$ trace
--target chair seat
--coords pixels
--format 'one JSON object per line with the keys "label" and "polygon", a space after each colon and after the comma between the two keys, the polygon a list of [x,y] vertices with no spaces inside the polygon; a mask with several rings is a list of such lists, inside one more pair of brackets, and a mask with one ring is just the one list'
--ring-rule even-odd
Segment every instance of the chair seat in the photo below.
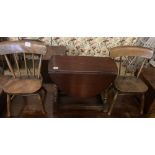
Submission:
{"label": "chair seat", "polygon": [[42,85],[42,80],[36,79],[10,79],[4,87],[4,89],[3,87],[4,92],[11,94],[29,94],[37,92],[41,87]]}
{"label": "chair seat", "polygon": [[1,76],[0,77],[0,88],[3,89],[4,87],[8,82],[10,78],[13,78],[7,75],[3,75]]}
{"label": "chair seat", "polygon": [[135,77],[123,77],[122,76],[118,77],[115,81],[115,85],[116,89],[122,92],[129,93],[143,93],[147,91],[148,89],[147,85],[140,79],[138,79]]}

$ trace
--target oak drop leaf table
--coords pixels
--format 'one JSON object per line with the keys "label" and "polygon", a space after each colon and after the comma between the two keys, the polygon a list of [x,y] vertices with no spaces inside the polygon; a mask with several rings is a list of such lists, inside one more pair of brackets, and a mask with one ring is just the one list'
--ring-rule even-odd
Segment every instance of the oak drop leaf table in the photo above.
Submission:
{"label": "oak drop leaf table", "polygon": [[[58,87],[60,91],[59,90],[57,104],[60,108],[65,107],[66,109],[71,108],[89,109],[90,108],[103,108],[103,104],[98,104],[99,99],[93,99],[99,97],[101,92],[105,91],[108,86],[114,81],[117,75],[117,67],[113,59],[112,59],[108,57],[101,57],[79,56],[60,56],[56,55],[51,57],[48,67],[48,72],[51,79]],[[68,98],[63,98],[65,93],[65,96]],[[73,99],[68,99],[71,98]]]}

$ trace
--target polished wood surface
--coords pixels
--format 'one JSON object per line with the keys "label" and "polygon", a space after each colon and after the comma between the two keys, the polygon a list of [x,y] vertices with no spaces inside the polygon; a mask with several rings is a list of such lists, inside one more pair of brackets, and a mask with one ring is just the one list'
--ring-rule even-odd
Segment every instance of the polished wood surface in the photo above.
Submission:
{"label": "polished wood surface", "polygon": [[[53,56],[51,59],[49,66],[49,73],[76,73],[76,74],[80,73],[87,74],[106,74],[104,73],[111,74],[116,74],[116,69],[117,71],[116,65],[112,59],[108,57],[99,57],[81,56]],[[55,69],[53,67],[59,67]]]}
{"label": "polished wood surface", "polygon": [[23,94],[34,93],[40,89],[42,85],[42,80],[38,79],[10,79],[6,84],[3,89],[6,92],[10,94]]}
{"label": "polished wood surface", "polygon": [[87,98],[98,95],[99,94],[106,89],[111,82],[113,82],[116,77],[117,72],[117,68],[115,62],[110,58],[93,57],[75,56],[53,56],[50,61],[48,68],[48,71],[52,80],[57,84],[60,90],[64,91],[67,95],[72,96],[78,98]]}
{"label": "polished wood surface", "polygon": [[111,49],[110,50],[110,57],[114,57],[129,56],[138,56],[150,59],[153,55],[154,51],[152,49],[143,47],[129,46],[122,46],[118,47],[115,47]]}
{"label": "polished wood surface", "polygon": [[48,73],[48,65],[50,60],[53,55],[66,55],[66,50],[67,50],[65,46],[47,46],[47,51],[46,55],[43,56],[43,58],[41,72],[43,78],[43,82],[46,83],[50,83],[52,82],[50,77]]}

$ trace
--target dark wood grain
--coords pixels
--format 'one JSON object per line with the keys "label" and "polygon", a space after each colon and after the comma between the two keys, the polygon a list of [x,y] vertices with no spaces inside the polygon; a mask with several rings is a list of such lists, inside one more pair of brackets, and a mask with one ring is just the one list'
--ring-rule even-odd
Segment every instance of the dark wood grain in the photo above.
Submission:
{"label": "dark wood grain", "polygon": [[[111,82],[113,82],[116,76],[117,72],[117,68],[115,62],[110,58],[93,57],[75,56],[53,56],[50,61],[48,69],[51,79],[58,85],[59,89],[63,90],[65,93],[71,96],[82,98],[86,98],[90,97],[95,96],[105,90]],[[56,67],[57,69],[54,68]]]}
{"label": "dark wood grain", "polygon": [[47,46],[47,51],[46,55],[44,55],[42,64],[41,73],[43,78],[43,82],[46,83],[50,83],[52,82],[49,76],[48,71],[48,64],[50,60],[53,55],[66,55],[66,47],[64,46]]}
{"label": "dark wood grain", "polygon": [[[71,73],[82,74],[80,73],[89,74],[106,74],[104,73],[111,74],[116,74],[117,67],[116,66],[115,61],[108,57],[99,57],[81,56],[58,56],[56,55],[51,58],[49,66],[49,73],[67,73],[67,74]],[[53,67],[58,67],[58,69],[54,69]]]}

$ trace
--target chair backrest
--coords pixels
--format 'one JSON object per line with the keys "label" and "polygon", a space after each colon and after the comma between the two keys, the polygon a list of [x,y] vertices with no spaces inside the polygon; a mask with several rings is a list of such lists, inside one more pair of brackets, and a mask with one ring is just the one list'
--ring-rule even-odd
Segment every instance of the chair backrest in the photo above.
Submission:
{"label": "chair backrest", "polygon": [[[42,42],[32,41],[27,41],[21,40],[23,41],[9,41],[1,42],[0,45],[0,55],[4,56],[4,58],[11,73],[14,78],[23,76],[21,73],[21,69],[24,65],[25,74],[26,72],[27,77],[33,77],[38,78],[42,77],[40,76],[42,61],[43,55],[47,54],[46,53],[46,47]],[[37,66],[36,64],[37,61]],[[16,67],[16,72],[15,70]],[[31,65],[30,63],[31,61]]]}
{"label": "chair backrest", "polygon": [[[138,78],[143,67],[147,59],[148,59],[152,58],[154,51],[152,49],[143,47],[129,46],[121,46],[119,47],[115,47],[110,50],[110,57],[115,58],[119,57],[119,63],[120,61],[118,69],[118,75],[120,75],[122,70],[122,62],[125,61],[124,66],[125,66],[125,70],[124,75],[124,77],[129,70],[128,68],[132,65],[136,65],[136,61],[138,60],[138,57],[140,57],[144,59],[141,61],[139,61],[139,65],[140,64],[138,68],[139,69],[136,76]],[[136,70],[137,72],[137,68],[135,68],[134,71],[132,70],[133,75]]]}

